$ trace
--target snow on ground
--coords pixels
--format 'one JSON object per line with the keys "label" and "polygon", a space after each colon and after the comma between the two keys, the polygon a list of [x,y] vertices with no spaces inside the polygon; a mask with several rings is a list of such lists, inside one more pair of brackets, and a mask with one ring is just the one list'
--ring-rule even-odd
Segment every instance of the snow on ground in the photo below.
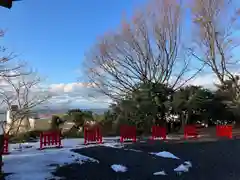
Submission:
{"label": "snow on ground", "polygon": [[180,158],[171,153],[166,151],[161,151],[163,152],[153,153],[149,153],[151,154],[165,158],[179,159],[180,159]]}
{"label": "snow on ground", "polygon": [[38,142],[32,142],[30,143],[13,144],[9,144],[9,151],[12,155],[13,152],[14,154],[20,152],[24,151],[25,152],[31,151],[35,150],[40,147],[40,143]]}
{"label": "snow on ground", "polygon": [[[190,170],[188,169],[192,167],[192,163],[189,161],[185,161],[184,163],[180,165],[176,168],[173,170],[179,174],[184,173],[182,172],[187,172]],[[162,152],[149,153],[151,154],[165,158],[179,159],[177,160],[181,159],[180,158],[171,153],[166,151],[162,151]],[[166,173],[163,171],[159,171],[161,172],[155,172],[154,175],[164,175],[160,173],[162,172]]]}
{"label": "snow on ground", "polygon": [[[178,136],[168,136],[167,135],[166,140],[179,140],[182,138]],[[154,140],[165,140],[161,137],[155,137]]]}
{"label": "snow on ground", "polygon": [[114,164],[110,166],[112,167],[111,168],[116,172],[126,172],[127,171],[127,167],[124,166],[119,164]]}
{"label": "snow on ground", "polygon": [[104,137],[103,139],[107,141],[110,140],[120,140],[120,136],[115,136],[113,137]]}
{"label": "snow on ground", "polygon": [[173,170],[176,172],[188,172],[189,170],[189,168],[183,164],[180,165],[176,168]]}
{"label": "snow on ground", "polygon": [[[8,180],[30,180],[34,178],[36,180],[49,179],[53,178],[51,173],[59,166],[75,162],[79,163],[83,163],[89,161],[98,161],[90,157],[84,156],[80,154],[72,152],[71,149],[81,148],[88,147],[99,146],[99,144],[92,144],[85,146],[83,138],[78,138],[74,139],[63,139],[62,144],[63,148],[57,149],[51,149],[37,150],[40,146],[39,142],[24,143],[18,144],[9,144],[9,150],[10,154],[3,156],[4,164],[3,169],[5,173],[13,173],[5,178]],[[100,144],[112,148],[123,148],[123,145],[118,141],[120,137],[110,137],[103,139],[104,144]],[[192,165],[190,161],[186,161],[173,170],[180,174],[183,172],[188,172]],[[180,159],[180,158],[171,153],[166,151],[156,152],[150,153],[151,154],[165,158]],[[111,167],[114,171],[119,172],[126,172],[128,168],[122,165],[114,164]],[[167,175],[164,171],[154,172],[154,175]],[[141,152],[140,150],[128,149],[124,149],[127,150]]]}
{"label": "snow on ground", "polygon": [[179,136],[167,135],[166,139],[169,140],[179,140],[183,137]]}
{"label": "snow on ground", "polygon": [[186,167],[191,168],[192,167],[192,163],[189,161],[185,161],[184,163]]}
{"label": "snow on ground", "polygon": [[123,149],[125,150],[137,152],[143,152],[141,150],[133,149]]}
{"label": "snow on ground", "polygon": [[49,179],[53,178],[51,172],[56,169],[56,166],[59,166],[67,164],[74,162],[80,163],[84,163],[86,161],[97,161],[93,159],[76,153],[71,152],[70,149],[66,149],[62,148],[63,149],[57,149],[45,150],[45,152],[40,151],[36,152],[22,154],[14,155],[16,154],[4,156],[4,168],[3,168],[5,173],[14,173],[11,175],[7,176],[6,180],[33,180],[31,179],[38,180]]}
{"label": "snow on ground", "polygon": [[[9,144],[9,149],[10,153],[17,153],[19,152],[24,153],[28,151],[31,151],[36,150],[40,147],[40,143],[39,141],[37,142],[24,143],[18,144]],[[62,146],[64,146],[64,148],[74,148],[78,146],[78,145],[82,145],[83,147],[84,140],[81,138],[77,139],[63,139],[62,142]]]}
{"label": "snow on ground", "polygon": [[[79,148],[83,148],[85,147],[83,138],[76,139],[62,139],[62,146],[65,148],[55,149],[51,149],[37,150],[40,146],[39,142],[24,143],[18,144],[9,144],[9,150],[10,154],[3,156],[4,165],[3,169],[5,173],[12,173],[11,175],[7,176],[6,180],[29,180],[34,178],[34,180],[51,179],[52,177],[51,172],[55,170],[57,166],[68,164],[74,162],[83,163],[87,161],[97,161],[97,160],[72,152],[71,149]],[[114,141],[118,138],[107,138],[103,141],[108,143],[104,145],[111,147],[122,147]],[[86,147],[94,146],[98,146],[98,144],[91,144]]]}
{"label": "snow on ground", "polygon": [[123,148],[124,146],[124,145],[120,143],[114,142],[110,143],[112,142],[110,142],[102,144],[107,147],[116,148]]}
{"label": "snow on ground", "polygon": [[[29,151],[37,150],[40,146],[40,142],[39,141],[37,142],[33,142],[17,144],[9,144],[9,149],[10,153],[16,153],[20,152],[23,153]],[[73,138],[71,139],[62,139],[62,146],[65,148],[70,148],[68,149],[77,148],[86,147],[84,144],[84,139],[82,138]],[[115,141],[118,139],[120,138],[118,137],[109,137],[105,138],[104,136],[103,143],[104,141],[104,146],[114,147],[117,148],[117,147],[121,148],[124,146],[120,145],[122,144]],[[97,144],[91,144],[87,147],[99,145]]]}
{"label": "snow on ground", "polygon": [[153,173],[153,175],[168,175],[164,172],[166,171],[161,171]]}
{"label": "snow on ground", "polygon": [[176,168],[175,167],[174,171],[180,174],[184,172],[188,172],[190,170],[188,169],[192,167],[192,163],[189,161],[185,161],[184,163],[180,165]]}

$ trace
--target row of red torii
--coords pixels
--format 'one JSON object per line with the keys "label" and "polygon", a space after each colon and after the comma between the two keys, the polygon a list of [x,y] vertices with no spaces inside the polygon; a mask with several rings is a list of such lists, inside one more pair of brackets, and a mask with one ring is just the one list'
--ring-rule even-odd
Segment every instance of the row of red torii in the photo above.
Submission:
{"label": "row of red torii", "polygon": [[[61,132],[59,131],[50,131],[48,132],[44,132],[40,133],[40,145],[39,150],[41,150],[47,148],[54,147],[58,148],[62,147],[61,138]],[[86,145],[90,143],[99,143],[99,144],[103,143],[103,137],[102,135],[100,126],[96,126],[93,128],[87,128],[89,127],[84,128],[84,144]],[[120,128],[120,142],[122,143],[127,140],[131,140],[133,142],[137,142],[136,128],[135,126],[123,125]],[[232,139],[232,126],[230,125],[217,125],[216,128],[216,136],[219,137],[226,137],[230,139]],[[161,139],[165,140],[167,137],[167,132],[165,127],[157,126],[152,126],[152,134],[150,138],[152,140]],[[198,130],[195,125],[186,125],[184,128],[184,139],[192,138],[196,138],[200,136]],[[2,155],[3,154],[9,154],[9,140],[8,136],[4,136],[4,146]]]}

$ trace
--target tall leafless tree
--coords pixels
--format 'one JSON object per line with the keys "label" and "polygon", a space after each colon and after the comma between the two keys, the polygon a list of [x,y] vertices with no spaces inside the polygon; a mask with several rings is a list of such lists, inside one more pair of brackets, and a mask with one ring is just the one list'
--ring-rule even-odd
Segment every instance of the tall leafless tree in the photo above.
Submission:
{"label": "tall leafless tree", "polygon": [[121,96],[134,90],[137,84],[151,82],[167,84],[175,89],[181,87],[195,76],[201,69],[201,67],[196,69],[191,61],[191,57],[187,53],[183,39],[182,33],[183,23],[182,24],[184,13],[182,4],[174,0],[154,0],[149,3],[147,7],[135,13],[134,17],[128,22],[125,18],[122,22],[120,30],[108,33],[100,39],[96,45],[88,53],[84,62],[86,67],[88,67],[88,74],[94,86],[96,86],[105,94],[114,99],[120,98]]}
{"label": "tall leafless tree", "polygon": [[[7,84],[9,85],[11,85],[7,83],[7,79],[8,80],[15,78],[19,78],[21,76],[31,75],[31,71],[25,71],[26,63],[22,62],[16,61],[17,57],[13,52],[9,52],[7,48],[6,49],[4,45],[0,45],[0,91],[2,103],[3,103],[3,99],[5,101],[7,100],[3,98],[6,98],[6,94],[7,95],[4,88],[5,88]],[[0,30],[0,38],[4,38],[5,32],[6,31]],[[5,124],[3,120],[1,120],[1,127],[5,126],[3,125]]]}
{"label": "tall leafless tree", "polygon": [[29,116],[33,109],[49,100],[51,97],[50,93],[40,85],[42,81],[41,79],[36,73],[32,73],[32,74],[23,75],[16,77],[3,77],[2,79],[2,83],[5,83],[5,88],[0,89],[0,98],[2,101],[2,105],[6,107],[10,110],[13,105],[17,105],[17,109],[11,113],[11,123],[7,124],[7,128],[5,133],[7,134],[11,131],[14,131],[14,133],[18,133],[21,126],[25,125],[27,127],[22,127],[24,128],[28,128],[30,124],[29,123]]}
{"label": "tall leafless tree", "polygon": [[[16,60],[15,62],[16,56],[15,57],[14,53],[9,53],[5,47],[4,47],[1,42],[0,47],[0,79],[5,78],[9,78],[18,77],[21,75],[26,75],[30,73],[28,72],[19,71],[21,68],[25,66],[25,63],[17,63],[16,65]],[[2,118],[0,122],[0,133],[0,154],[3,150],[4,138],[4,134],[3,134],[5,126],[5,123]],[[0,179],[2,176],[1,172],[2,168],[2,155],[0,155]],[[2,30],[0,30],[0,41],[4,36],[5,32]],[[0,86],[0,91],[3,92],[2,83]]]}
{"label": "tall leafless tree", "polygon": [[194,26],[195,46],[191,51],[194,56],[201,62],[205,64],[216,76],[220,84],[224,85],[226,81],[232,81],[236,91],[236,95],[233,99],[233,103],[240,100],[240,87],[238,73],[239,75],[240,65],[239,61],[234,54],[239,47],[239,23],[240,7],[238,1],[230,0],[192,0],[192,13]]}

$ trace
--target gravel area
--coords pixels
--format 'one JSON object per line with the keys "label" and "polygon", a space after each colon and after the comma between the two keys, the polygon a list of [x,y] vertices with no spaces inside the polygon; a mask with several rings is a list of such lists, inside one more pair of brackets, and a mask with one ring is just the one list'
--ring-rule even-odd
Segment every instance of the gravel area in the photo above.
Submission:
{"label": "gravel area", "polygon": [[[76,152],[93,158],[99,161],[99,163],[93,162],[89,162],[82,164],[72,164],[60,167],[53,174],[67,180],[147,180],[163,179],[172,180],[178,179],[191,180],[210,180],[214,179],[219,180],[240,180],[240,140],[223,140],[215,142],[169,143],[139,143],[126,145],[124,149],[121,149],[101,146],[74,150]],[[190,171],[180,174],[176,173],[173,169],[177,167],[185,161],[190,161],[193,167],[188,170]],[[174,159],[164,158],[148,154],[151,152],[159,152],[161,151],[167,151],[172,153],[181,159]],[[127,172],[116,172],[111,169],[112,164],[120,164],[127,167]],[[158,172],[164,170],[167,175],[166,176],[160,175],[156,176],[152,173]]]}

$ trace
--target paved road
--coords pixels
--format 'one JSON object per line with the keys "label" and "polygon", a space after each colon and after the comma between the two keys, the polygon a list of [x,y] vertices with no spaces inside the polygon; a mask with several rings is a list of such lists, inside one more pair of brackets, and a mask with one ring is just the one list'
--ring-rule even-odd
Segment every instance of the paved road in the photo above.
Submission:
{"label": "paved road", "polygon": [[[72,164],[59,168],[54,174],[65,178],[68,180],[86,180],[84,179],[93,180],[125,180],[129,179],[134,180],[151,180],[160,179],[173,180],[177,179],[192,180],[240,180],[240,140],[232,140],[230,141],[207,142],[189,143],[156,143],[152,144],[146,143],[139,143],[128,145],[124,148],[131,149],[140,150],[143,152],[137,152],[129,150],[109,148],[110,147],[96,147],[80,149],[74,151],[93,158],[94,158],[100,161],[100,163],[86,163],[81,165],[77,164]],[[188,173],[183,173],[180,177],[172,170],[185,161],[191,161],[193,166]],[[158,152],[160,151],[168,151],[179,157],[180,160],[157,157],[149,154],[149,152]],[[109,167],[113,164],[122,164],[128,167],[128,171],[124,173],[116,173]],[[164,170],[169,175],[165,176],[154,176],[153,172]]]}

